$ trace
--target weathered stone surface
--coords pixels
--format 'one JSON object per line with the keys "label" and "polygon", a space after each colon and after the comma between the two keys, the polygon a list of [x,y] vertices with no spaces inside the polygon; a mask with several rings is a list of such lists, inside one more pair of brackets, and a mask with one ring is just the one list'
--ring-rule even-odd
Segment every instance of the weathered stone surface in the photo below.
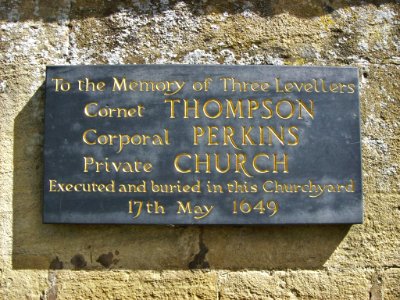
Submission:
{"label": "weathered stone surface", "polygon": [[397,79],[400,74],[400,67],[391,65],[389,66],[384,65],[382,66],[371,66],[363,71],[361,95],[362,137],[362,149],[364,161],[363,165],[364,193],[374,193],[379,192],[398,193],[400,190],[400,165],[399,148],[400,122],[399,118],[400,112],[399,100],[400,96],[400,85]]}
{"label": "weathered stone surface", "polygon": [[0,212],[0,241],[1,245],[0,252],[1,257],[0,258],[0,270],[4,270],[11,267],[12,247],[12,212]]}
{"label": "weathered stone surface", "polygon": [[232,272],[220,276],[219,283],[219,299],[322,299],[368,299],[370,287],[370,278],[371,274],[367,271],[353,271],[341,272],[333,271],[329,272],[323,271],[287,271],[265,272],[248,271],[246,272]]}
{"label": "weathered stone surface", "polygon": [[216,1],[201,5],[188,2],[173,2],[168,6],[166,2],[158,4],[137,2],[134,6],[119,2],[121,10],[109,6],[92,4],[87,1],[78,1],[72,7],[72,22],[73,60],[78,62],[139,63],[159,62],[208,63],[247,63],[301,64],[312,62],[319,64],[339,63],[398,62],[397,53],[399,48],[396,29],[399,21],[395,4],[355,6],[338,0],[330,5],[323,5],[315,0],[300,5],[289,1],[275,1],[271,2],[257,1],[236,2]]}
{"label": "weathered stone surface", "polygon": [[[193,272],[187,271],[166,271],[160,272],[144,271],[128,272],[124,271],[96,272],[67,272],[63,271],[58,273],[56,277],[57,293],[57,299],[70,299],[71,295],[74,295],[74,299],[130,299],[134,298],[139,299],[217,299],[217,274],[214,272],[209,272],[197,271]],[[85,282],[84,286],[81,282]]]}
{"label": "weathered stone surface", "polygon": [[396,299],[400,299],[400,284],[399,286],[400,278],[400,270],[397,266],[397,268],[392,268],[385,271],[383,275],[383,293],[384,299],[392,300]]}
{"label": "weathered stone surface", "polygon": [[32,20],[37,21],[54,22],[58,21],[59,22],[68,18],[71,2],[70,0],[64,0],[54,1],[50,0],[32,1],[12,1],[2,0],[0,3],[0,17],[2,20],[6,20],[11,23],[14,22],[22,22]]}
{"label": "weathered stone surface", "polygon": [[[13,250],[13,267],[18,269],[27,268],[47,269],[57,257],[63,263],[63,267],[67,269],[116,269],[169,269],[186,268],[197,252],[197,230],[189,228],[148,227],[118,226],[87,226],[83,228],[79,226],[44,226],[40,222],[40,214],[29,217],[30,226],[24,226],[14,220],[14,227],[19,233],[14,235]],[[36,255],[40,255],[41,260],[37,260],[33,263],[29,260]],[[105,254],[112,258],[108,260],[101,259]],[[32,237],[31,227],[34,227],[36,232]],[[39,222],[35,222],[38,217]],[[32,240],[36,241],[33,245]]]}
{"label": "weathered stone surface", "polygon": [[65,58],[68,54],[68,27],[64,25],[60,25],[49,23],[45,23],[29,21],[25,22],[8,22],[0,21],[0,31],[2,39],[0,46],[0,50],[3,54],[0,58],[1,64],[25,64],[35,66],[52,63],[61,64],[65,63]]}
{"label": "weathered stone surface", "polygon": [[325,267],[344,268],[361,267],[389,267],[395,265],[400,265],[400,258],[398,254],[400,247],[400,223],[394,221],[399,217],[400,197],[396,194],[385,195],[381,194],[367,194],[364,198],[364,224],[351,226],[290,226],[268,227],[220,227],[204,228],[204,234],[203,241],[208,250],[206,258],[212,268],[227,268],[231,269],[250,268],[262,269],[293,268],[300,268],[309,269]]}
{"label": "weathered stone surface", "polygon": [[[398,299],[400,233],[399,162],[400,145],[399,130],[399,5],[396,1],[288,1],[88,1],[12,1],[0,0],[0,213],[0,254],[0,296],[5,299],[119,299],[139,298],[186,299],[348,299]],[[70,63],[194,63],[324,65],[351,65],[360,67],[362,115],[365,224],[349,227],[340,226],[262,227],[190,227],[62,226],[41,224],[41,164],[43,95],[40,89],[44,79],[45,65]],[[212,268],[211,272],[187,271],[187,268]]]}
{"label": "weathered stone surface", "polygon": [[205,228],[203,240],[205,245],[208,249],[206,259],[212,268],[233,269],[240,269],[244,268],[255,269],[276,269],[297,268],[312,269],[322,267],[332,254],[346,235],[350,227],[346,225],[337,226],[339,225],[318,226],[311,225],[307,226],[281,226],[265,227],[259,226],[247,227],[219,227]]}
{"label": "weathered stone surface", "polygon": [[363,267],[389,267],[400,264],[400,258],[398,254],[400,247],[400,236],[399,232],[400,226],[399,222],[394,221],[399,217],[400,196],[396,194],[390,194],[386,195],[378,194],[369,194],[364,197],[364,205],[365,213],[364,224],[351,227],[348,233],[329,259],[325,264],[326,267],[338,267],[342,268]]}
{"label": "weathered stone surface", "polygon": [[26,270],[15,271],[13,270],[7,270],[2,273],[2,279],[0,287],[0,297],[3,299],[30,299],[28,300],[39,299],[43,296],[48,287],[48,271]]}

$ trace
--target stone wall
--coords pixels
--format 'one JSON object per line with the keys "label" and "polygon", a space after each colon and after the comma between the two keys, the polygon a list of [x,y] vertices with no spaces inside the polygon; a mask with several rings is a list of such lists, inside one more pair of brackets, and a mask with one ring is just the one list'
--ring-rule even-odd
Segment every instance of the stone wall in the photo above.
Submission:
{"label": "stone wall", "polygon": [[[0,252],[0,295],[6,299],[283,299],[400,299],[400,31],[400,4],[394,1],[278,0],[233,1],[229,0],[177,1],[23,0],[0,0],[0,183]],[[341,225],[309,226],[187,226],[167,227],[163,226],[57,225],[43,225],[41,219],[43,162],[42,157],[45,65],[76,64],[111,64],[160,63],[313,65],[355,66],[359,68],[361,85],[363,174],[364,186],[364,224],[351,226]]]}

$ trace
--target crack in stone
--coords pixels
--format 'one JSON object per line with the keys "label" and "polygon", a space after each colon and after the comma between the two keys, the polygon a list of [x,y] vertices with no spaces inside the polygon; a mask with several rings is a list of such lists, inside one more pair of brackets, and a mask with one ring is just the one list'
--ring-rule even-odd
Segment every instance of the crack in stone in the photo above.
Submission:
{"label": "crack in stone", "polygon": [[49,287],[47,290],[43,291],[42,292],[40,296],[40,300],[56,300],[57,298],[58,289],[57,282],[57,278],[56,271],[49,271],[48,275],[48,279]]}
{"label": "crack in stone", "polygon": [[69,0],[68,3],[68,19],[66,23],[66,24],[68,28],[68,51],[66,61],[69,64],[71,64],[72,60],[73,53],[72,46],[73,48],[72,41],[73,40],[72,33],[73,35],[72,30],[73,28],[71,20],[72,7],[73,3],[72,5],[73,0]]}
{"label": "crack in stone", "polygon": [[189,269],[198,269],[211,268],[207,260],[206,262],[206,254],[207,254],[209,250],[206,246],[203,240],[203,236],[204,228],[200,226],[199,241],[199,251],[195,256],[193,260],[188,264]]}
{"label": "crack in stone", "polygon": [[372,278],[371,281],[371,287],[369,293],[369,299],[372,300],[382,300],[382,278],[378,275],[380,274],[375,273]]}

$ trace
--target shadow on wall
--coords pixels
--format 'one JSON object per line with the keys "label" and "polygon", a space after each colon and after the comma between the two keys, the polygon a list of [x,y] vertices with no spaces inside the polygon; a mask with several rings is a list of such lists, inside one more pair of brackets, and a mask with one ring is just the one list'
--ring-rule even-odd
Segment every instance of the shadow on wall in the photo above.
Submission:
{"label": "shadow on wall", "polygon": [[17,4],[10,1],[3,1],[0,5],[0,20],[16,21],[35,20],[33,21],[55,22],[59,20],[92,18],[100,18],[109,16],[124,9],[132,9],[139,14],[156,14],[170,9],[179,3],[184,3],[194,15],[198,15],[227,12],[232,14],[239,13],[249,9],[262,16],[269,16],[286,13],[302,18],[309,18],[323,15],[331,13],[340,8],[370,4],[379,5],[386,3],[397,3],[393,0],[368,0],[364,1],[322,0],[301,1],[281,0],[247,0],[233,1],[221,0],[191,1],[187,0],[181,1],[175,0],[167,1],[163,4],[156,0],[150,1],[142,1],[120,0],[111,1],[95,0],[86,0],[64,1],[43,0],[41,1],[21,1]]}
{"label": "shadow on wall", "polygon": [[17,116],[14,125],[14,168],[13,193],[13,269],[20,269],[127,269],[150,270],[210,268],[215,269],[317,269],[322,267],[345,237],[350,227],[346,225],[300,226],[179,226],[175,227],[161,226],[114,225],[70,225],[42,224],[43,170],[43,160],[42,156],[44,123],[43,119],[44,97],[44,83]]}

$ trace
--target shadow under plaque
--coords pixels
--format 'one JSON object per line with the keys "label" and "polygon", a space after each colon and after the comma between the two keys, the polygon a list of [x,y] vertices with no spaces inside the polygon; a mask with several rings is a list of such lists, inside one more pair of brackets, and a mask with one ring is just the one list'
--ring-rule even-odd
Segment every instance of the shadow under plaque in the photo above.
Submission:
{"label": "shadow under plaque", "polygon": [[13,238],[12,261],[14,269],[124,269],[147,270],[186,269],[208,268],[213,269],[317,269],[322,267],[345,237],[351,226],[347,225],[253,226],[185,226],[129,225],[92,225],[42,224],[43,173],[44,89],[44,83],[20,112],[14,122],[13,225]]}

